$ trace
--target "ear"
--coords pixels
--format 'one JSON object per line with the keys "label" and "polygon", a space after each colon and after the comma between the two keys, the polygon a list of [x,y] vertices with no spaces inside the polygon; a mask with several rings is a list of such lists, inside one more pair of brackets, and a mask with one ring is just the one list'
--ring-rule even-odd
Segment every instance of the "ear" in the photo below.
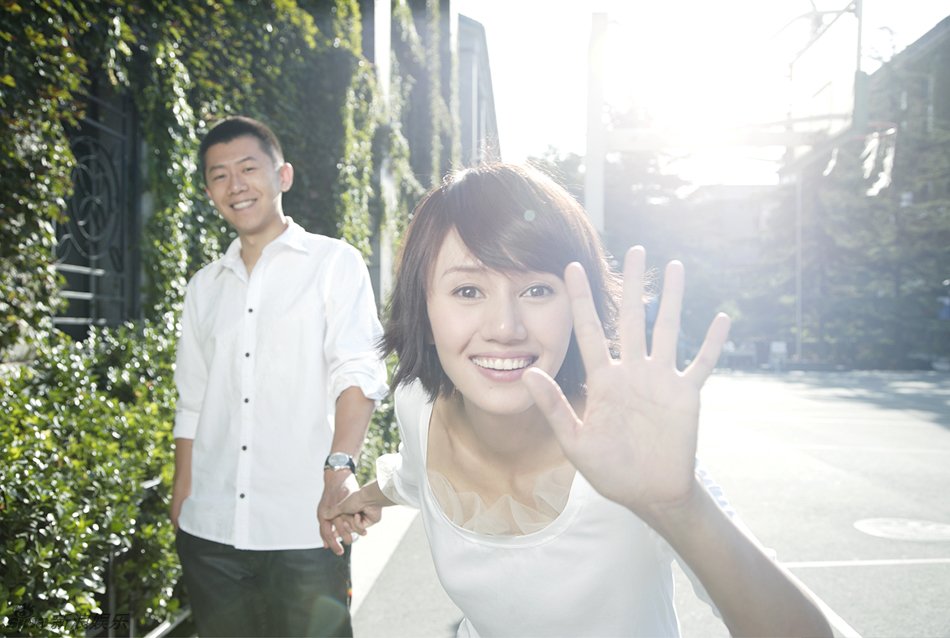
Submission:
{"label": "ear", "polygon": [[278,174],[281,192],[285,192],[289,191],[293,183],[294,172],[293,167],[289,162],[284,162],[278,170]]}

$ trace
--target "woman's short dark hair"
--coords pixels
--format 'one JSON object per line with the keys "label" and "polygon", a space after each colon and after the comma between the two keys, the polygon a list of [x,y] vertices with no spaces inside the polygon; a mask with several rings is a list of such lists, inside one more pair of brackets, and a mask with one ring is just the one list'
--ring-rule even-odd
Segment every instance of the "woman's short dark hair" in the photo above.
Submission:
{"label": "woman's short dark hair", "polygon": [[[452,393],[454,386],[441,366],[431,339],[431,330],[427,309],[429,285],[436,259],[447,234],[454,228],[472,255],[488,268],[502,272],[515,270],[546,272],[562,277],[567,264],[575,260],[582,264],[588,275],[597,312],[608,336],[613,337],[620,279],[610,268],[605,250],[585,211],[572,195],[542,172],[530,166],[496,163],[490,163],[458,171],[447,176],[441,185],[429,191],[414,210],[398,260],[396,283],[391,296],[381,348],[385,355],[396,352],[397,362],[392,382],[393,388],[418,378],[432,398]],[[582,392],[586,376],[576,340],[573,334],[565,360],[555,379],[568,396]]]}
{"label": "woman's short dark hair", "polygon": [[216,144],[228,143],[242,136],[251,136],[256,138],[259,142],[263,151],[268,154],[277,166],[283,163],[283,152],[279,140],[271,129],[261,121],[245,116],[231,116],[220,121],[206,134],[200,145],[198,156],[201,175],[205,176],[207,150],[212,146]]}

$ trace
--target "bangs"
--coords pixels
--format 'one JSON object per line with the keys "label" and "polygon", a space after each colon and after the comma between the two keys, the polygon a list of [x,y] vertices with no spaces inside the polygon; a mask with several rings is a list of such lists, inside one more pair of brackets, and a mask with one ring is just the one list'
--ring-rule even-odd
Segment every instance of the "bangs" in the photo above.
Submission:
{"label": "bangs", "polygon": [[542,188],[526,188],[526,182],[520,179],[511,184],[507,174],[501,175],[469,171],[454,183],[448,193],[447,211],[452,218],[450,222],[472,255],[488,268],[499,271],[524,271],[547,272],[562,278],[565,266],[572,261],[580,261],[586,265],[590,263],[590,251],[583,240],[584,234],[567,223],[568,218],[564,213],[564,207],[581,209],[579,204],[569,195],[549,192]]}
{"label": "bangs", "polygon": [[[613,339],[620,280],[611,270],[598,235],[579,202],[552,179],[533,167],[498,163],[481,165],[449,174],[440,186],[431,189],[414,210],[398,258],[397,276],[389,304],[381,350],[384,356],[396,352],[397,360],[392,379],[392,389],[418,378],[431,398],[454,393],[454,385],[442,367],[432,341],[427,305],[429,288],[435,262],[447,235],[454,229],[472,256],[488,269],[503,272],[544,272],[563,278],[564,269],[572,260],[580,263],[587,273],[595,307],[608,339]],[[566,357],[555,379],[567,396],[584,392],[585,371],[576,339],[572,334]]]}

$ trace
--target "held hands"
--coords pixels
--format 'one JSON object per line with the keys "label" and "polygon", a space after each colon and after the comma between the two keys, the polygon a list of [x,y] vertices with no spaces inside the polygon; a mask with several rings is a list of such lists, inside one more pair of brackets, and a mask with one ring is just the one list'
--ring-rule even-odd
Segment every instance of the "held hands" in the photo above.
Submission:
{"label": "held hands", "polygon": [[583,419],[577,415],[552,378],[536,367],[526,371],[523,380],[554,431],[567,457],[599,493],[647,518],[658,509],[687,502],[693,491],[701,387],[712,371],[728,334],[729,318],[719,313],[711,324],[696,359],[682,372],[676,369],[676,350],[684,285],[683,264],[671,261],[666,270],[661,303],[654,329],[651,351],[647,353],[643,282],[645,267],[645,250],[640,246],[629,249],[625,258],[623,296],[618,325],[622,357],[613,360],[593,302],[586,273],[578,263],[572,263],[565,269],[565,280],[571,300],[575,334],[587,372],[587,398]]}
{"label": "held hands", "polygon": [[324,492],[317,510],[320,533],[325,548],[331,549],[335,553],[340,555],[344,552],[339,538],[350,541],[350,532],[344,528],[344,521],[337,521],[332,513],[340,502],[359,489],[356,477],[348,471],[334,471],[326,470],[325,475],[325,481]]}
{"label": "held hands", "polygon": [[364,497],[368,488],[357,489],[355,477],[349,475],[347,488],[350,488],[343,497],[331,504],[326,491],[318,509],[318,517],[324,546],[338,555],[344,554],[342,544],[351,544],[355,539],[354,535],[365,535],[368,527],[380,521],[382,506],[366,503]]}

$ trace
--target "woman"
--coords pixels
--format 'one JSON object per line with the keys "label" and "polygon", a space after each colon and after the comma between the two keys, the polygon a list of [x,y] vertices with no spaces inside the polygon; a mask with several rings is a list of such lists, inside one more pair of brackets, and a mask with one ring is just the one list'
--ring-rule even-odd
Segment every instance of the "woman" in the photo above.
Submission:
{"label": "woman", "polygon": [[[428,194],[418,206],[406,234],[384,340],[385,350],[399,355],[393,383],[402,442],[400,453],[379,459],[377,479],[339,504],[337,528],[362,534],[387,504],[400,503],[420,508],[437,572],[445,589],[465,615],[458,635],[678,635],[673,601],[671,559],[677,556],[692,570],[734,635],[832,635],[818,608],[718,504],[695,467],[700,388],[713,369],[728,331],[728,317],[717,315],[694,362],[683,372],[676,370],[676,344],[683,287],[683,267],[674,261],[666,269],[661,305],[648,352],[644,316],[644,250],[634,247],[626,255],[620,308],[617,278],[610,272],[604,251],[583,210],[566,191],[534,169],[496,163],[462,171]],[[335,539],[324,539],[336,551],[342,551]]]}

